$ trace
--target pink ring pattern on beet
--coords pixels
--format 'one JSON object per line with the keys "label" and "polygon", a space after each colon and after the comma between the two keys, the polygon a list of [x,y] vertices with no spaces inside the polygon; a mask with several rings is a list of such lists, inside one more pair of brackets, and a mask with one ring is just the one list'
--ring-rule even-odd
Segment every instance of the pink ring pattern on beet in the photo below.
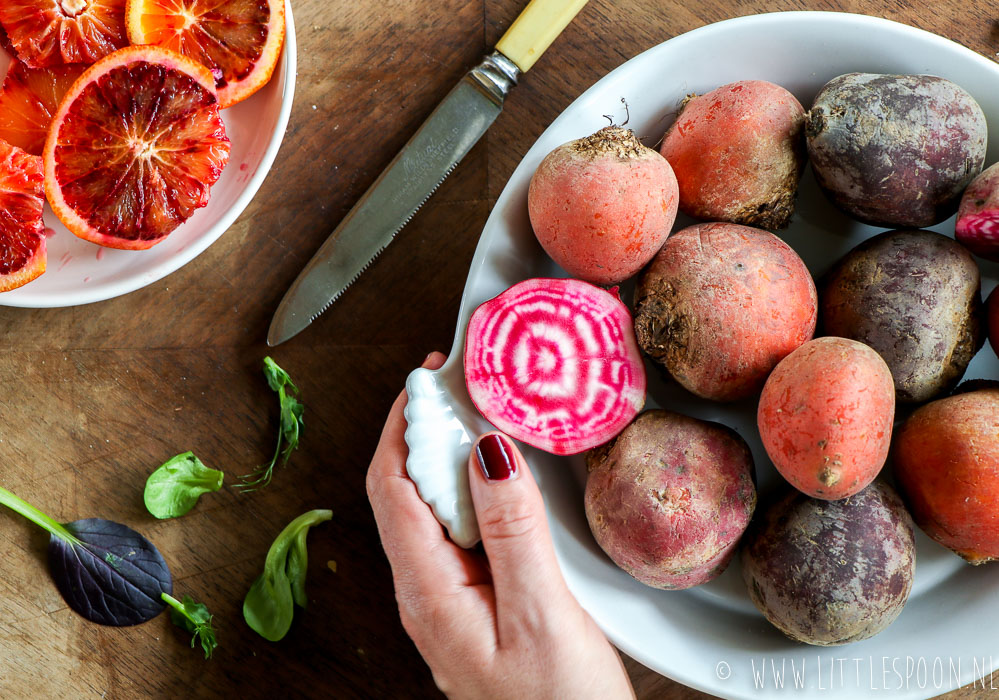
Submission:
{"label": "pink ring pattern on beet", "polygon": [[956,238],[974,253],[991,260],[999,259],[999,213],[992,211],[969,216],[959,221]]}
{"label": "pink ring pattern on beet", "polygon": [[475,310],[468,325],[464,358],[466,384],[472,401],[485,418],[502,431],[523,442],[558,455],[575,454],[599,445],[617,435],[639,412],[645,403],[646,381],[644,366],[634,335],[630,313],[616,293],[573,279],[533,279],[520,282]]}

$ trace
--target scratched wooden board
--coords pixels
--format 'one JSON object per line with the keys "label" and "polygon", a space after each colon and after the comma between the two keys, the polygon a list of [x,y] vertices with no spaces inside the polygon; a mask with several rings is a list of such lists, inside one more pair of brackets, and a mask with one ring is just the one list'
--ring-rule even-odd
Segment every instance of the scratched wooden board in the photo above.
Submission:
{"label": "scratched wooden board", "polygon": [[[206,602],[215,616],[221,646],[209,663],[164,616],[135,628],[113,629],[89,624],[68,610],[45,572],[46,535],[20,518],[0,513],[0,697],[438,697],[432,678],[398,621],[390,577],[365,496],[364,475],[385,415],[408,373],[431,349],[450,349],[461,291],[478,235],[504,183],[536,137],[578,94],[619,63],[672,36],[727,17],[779,10],[841,10],[879,15],[940,33],[991,57],[998,51],[993,3],[951,0],[928,4],[899,1],[593,0],[515,90],[493,128],[379,260],[311,329],[271,353],[303,389],[307,423],[301,448],[267,490],[243,495],[227,486],[180,520],[160,522],[145,513],[140,492],[148,472],[168,457],[189,449],[233,477],[268,459],[275,438],[277,409],[260,371],[269,319],[284,291],[331,230],[463,72],[491,47],[523,6],[524,0],[293,0],[300,47],[297,97],[289,129],[276,164],[252,205],[225,235],[194,262],[146,289],[111,301],[67,310],[0,309],[0,483],[62,521],[94,516],[122,521],[153,539],[173,569],[176,591]],[[317,506],[333,508],[334,519],[312,531],[309,542],[309,609],[298,612],[290,634],[281,643],[267,643],[244,627],[240,606],[274,536],[292,517]],[[627,660],[639,697],[704,697]],[[962,699],[990,692],[968,687],[949,696]]]}

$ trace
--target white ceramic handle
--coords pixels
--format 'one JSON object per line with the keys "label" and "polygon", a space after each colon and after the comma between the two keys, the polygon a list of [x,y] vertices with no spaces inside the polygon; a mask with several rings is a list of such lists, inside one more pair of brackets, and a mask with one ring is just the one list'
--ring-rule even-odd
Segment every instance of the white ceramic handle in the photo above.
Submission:
{"label": "white ceramic handle", "polygon": [[435,516],[448,529],[451,539],[458,545],[467,548],[478,542],[480,537],[469,488],[467,464],[473,439],[487,428],[467,398],[460,359],[456,362],[449,361],[439,370],[417,369],[410,374],[406,383],[408,398],[405,415],[408,424],[405,437],[409,449],[407,472],[416,485],[420,496],[432,509]]}

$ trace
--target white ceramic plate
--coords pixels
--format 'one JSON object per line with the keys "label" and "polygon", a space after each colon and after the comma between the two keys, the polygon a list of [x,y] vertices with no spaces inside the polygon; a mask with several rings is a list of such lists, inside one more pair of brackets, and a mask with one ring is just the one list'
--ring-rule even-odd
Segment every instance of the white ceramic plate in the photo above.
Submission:
{"label": "white ceramic plate", "polygon": [[[458,540],[474,541],[478,532],[469,517],[464,471],[470,436],[490,428],[471,406],[463,382],[461,357],[466,323],[475,307],[518,281],[533,276],[565,276],[540,249],[531,232],[526,205],[529,179],[544,156],[556,146],[606,126],[605,113],[623,119],[622,96],[629,102],[632,127],[649,146],[657,143],[686,93],[700,93],[739,79],[766,79],[790,89],[807,108],[821,85],[845,72],[930,73],[950,78],[973,94],[988,115],[991,133],[999,136],[999,65],[959,45],[920,30],[881,19],[848,14],[793,12],[739,18],[704,27],[656,46],[619,67],[587,91],[558,117],[525,156],[500,197],[484,229],[465,288],[454,347],[446,365],[436,373],[419,370],[410,377],[410,470],[425,497]],[[822,648],[793,643],[768,624],[751,604],[741,579],[738,560],[716,581],[688,591],[659,591],[641,585],[613,565],[592,539],[582,508],[585,471],[581,457],[559,458],[527,448],[526,453],[544,493],[559,560],[570,588],[614,643],[626,653],[664,675],[719,696],[754,698],[807,694],[825,697],[931,697],[987,674],[999,659],[999,637],[990,625],[999,601],[999,564],[974,568],[918,532],[916,580],[907,606],[891,627],[872,639],[842,647]],[[791,228],[779,234],[797,250],[816,277],[855,244],[881,230],[854,223],[829,205],[806,171]],[[713,404],[657,380],[658,372],[650,370],[649,407],[658,405],[731,426],[746,438],[753,450],[762,494],[769,492],[780,480],[760,444],[755,422],[755,399],[732,405]],[[974,360],[966,377],[999,377],[999,361],[987,345]],[[983,292],[990,292],[999,277],[999,266],[982,262]],[[952,236],[953,219],[933,228]],[[986,163],[996,162],[999,151],[994,140]],[[772,673],[784,672],[783,689]],[[626,285],[624,299],[631,302],[631,285]]]}
{"label": "white ceramic plate", "polygon": [[[35,308],[72,306],[105,300],[133,291],[159,280],[192,260],[220,237],[244,210],[257,192],[273,163],[287,127],[293,101],[297,68],[297,44],[291,5],[286,0],[286,35],[282,55],[269,83],[250,98],[221,112],[231,144],[230,159],[219,181],[213,186],[209,203],[173,232],[167,239],[146,251],[128,251],[105,248],[78,238],[69,232],[46,205],[44,223],[55,232],[47,241],[48,256],[46,273],[24,286],[0,295],[0,305]],[[0,76],[5,75],[10,59],[0,48]]]}

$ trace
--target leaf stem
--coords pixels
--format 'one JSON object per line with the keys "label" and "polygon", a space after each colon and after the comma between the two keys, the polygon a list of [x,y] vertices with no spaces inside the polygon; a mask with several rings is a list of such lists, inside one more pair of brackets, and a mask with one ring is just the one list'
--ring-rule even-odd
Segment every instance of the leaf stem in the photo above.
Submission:
{"label": "leaf stem", "polygon": [[276,447],[274,455],[271,461],[271,471],[276,463],[280,453],[283,437],[283,432],[282,428],[279,423],[278,435]]}
{"label": "leaf stem", "polygon": [[284,566],[288,555],[288,551],[299,531],[304,528],[308,528],[332,518],[332,510],[326,509],[316,509],[302,514],[289,523],[276,538],[267,554],[265,562],[265,573]]}
{"label": "leaf stem", "polygon": [[0,504],[8,507],[49,532],[53,535],[74,545],[81,545],[80,541],[67,530],[63,525],[6,489],[0,486]]}
{"label": "leaf stem", "polygon": [[239,477],[242,482],[235,487],[250,492],[266,486],[270,483],[277,460],[280,453],[282,442],[283,432],[279,426],[277,443],[275,453],[271,461],[268,465],[262,465],[252,472]]}
{"label": "leaf stem", "polygon": [[176,610],[187,617],[189,617],[186,612],[182,603],[178,600],[166,592],[162,592],[161,595],[162,600]]}

